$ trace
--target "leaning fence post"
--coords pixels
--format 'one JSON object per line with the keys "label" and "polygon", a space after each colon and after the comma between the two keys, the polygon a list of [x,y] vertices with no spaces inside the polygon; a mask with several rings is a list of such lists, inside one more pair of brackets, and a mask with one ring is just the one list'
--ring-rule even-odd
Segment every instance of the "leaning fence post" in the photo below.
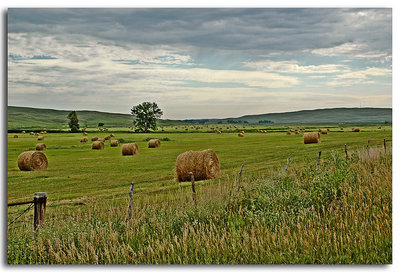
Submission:
{"label": "leaning fence post", "polygon": [[197,205],[196,194],[195,185],[195,181],[194,176],[192,172],[189,172],[190,177],[191,175],[192,190],[193,194],[192,192],[192,197],[195,205]]}
{"label": "leaning fence post", "polygon": [[320,164],[321,151],[319,151],[317,162],[317,165],[319,168]]}
{"label": "leaning fence post", "polygon": [[345,156],[347,162],[348,159],[347,146],[345,143],[344,147],[345,145]]}
{"label": "leaning fence post", "polygon": [[286,165],[285,170],[285,174],[286,172],[287,171],[290,160],[290,156],[289,158],[288,156]]}
{"label": "leaning fence post", "polygon": [[133,196],[133,190],[134,182],[132,182],[130,188],[130,199],[128,212],[129,220],[131,220],[132,216],[132,212]]}
{"label": "leaning fence post", "polygon": [[241,175],[244,164],[242,164],[238,175],[238,191],[240,187],[240,185]]}
{"label": "leaning fence post", "polygon": [[35,193],[34,194],[34,229],[35,231],[40,227],[44,225],[45,221],[46,204],[47,198],[47,193],[43,192],[37,192]]}

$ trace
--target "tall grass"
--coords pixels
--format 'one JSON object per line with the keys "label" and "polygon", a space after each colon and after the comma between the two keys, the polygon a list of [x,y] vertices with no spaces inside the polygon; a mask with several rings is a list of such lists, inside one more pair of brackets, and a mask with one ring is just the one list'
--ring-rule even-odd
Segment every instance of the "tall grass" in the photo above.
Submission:
{"label": "tall grass", "polygon": [[197,186],[197,207],[193,204],[189,186],[134,199],[133,218],[130,222],[127,218],[127,210],[121,202],[128,203],[128,198],[92,203],[77,209],[70,209],[67,204],[48,211],[46,224],[36,236],[32,229],[30,216],[25,217],[25,223],[10,226],[8,233],[8,263],[82,264],[202,264],[301,263],[392,263],[392,159],[390,150],[385,154],[382,149],[375,149],[355,151],[346,162],[341,154],[332,152],[329,159],[317,168],[314,161],[312,166],[291,168],[286,172],[276,172],[264,177],[243,178],[239,189],[235,179]]}

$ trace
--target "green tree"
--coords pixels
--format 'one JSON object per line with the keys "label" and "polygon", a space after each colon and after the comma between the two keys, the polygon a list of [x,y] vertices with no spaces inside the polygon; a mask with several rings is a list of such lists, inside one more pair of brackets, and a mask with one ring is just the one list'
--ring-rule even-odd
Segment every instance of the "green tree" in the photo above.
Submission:
{"label": "green tree", "polygon": [[79,132],[79,121],[77,115],[75,111],[73,111],[68,114],[67,118],[70,120],[68,124],[69,124],[70,130],[72,132]]}
{"label": "green tree", "polygon": [[143,102],[143,103],[133,107],[131,110],[131,114],[133,115],[134,119],[133,123],[137,130],[141,131],[148,132],[149,128],[154,130],[158,127],[156,127],[156,119],[161,117],[163,113],[156,103],[147,102]]}

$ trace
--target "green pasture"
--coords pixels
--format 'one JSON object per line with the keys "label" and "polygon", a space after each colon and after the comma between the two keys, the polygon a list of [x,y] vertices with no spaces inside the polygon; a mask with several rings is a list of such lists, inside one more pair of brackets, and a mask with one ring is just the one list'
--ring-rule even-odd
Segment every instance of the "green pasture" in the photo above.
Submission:
{"label": "green pasture", "polygon": [[[20,153],[34,149],[38,141],[36,136],[18,133],[19,138],[13,138],[14,133],[8,134],[8,202],[22,201],[31,198],[34,192],[47,192],[49,201],[55,203],[65,200],[88,201],[92,200],[126,198],[131,181],[135,181],[134,194],[144,195],[176,189],[190,184],[185,183],[181,184],[175,181],[175,160],[180,153],[190,150],[213,149],[220,159],[222,180],[232,180],[237,174],[242,163],[244,164],[243,177],[255,177],[274,171],[281,171],[285,166],[288,157],[290,157],[290,165],[309,164],[317,159],[318,151],[322,151],[321,162],[332,151],[344,151],[344,143],[350,152],[361,147],[366,147],[369,140],[371,147],[382,146],[384,137],[391,146],[391,126],[384,126],[380,129],[376,126],[362,126],[359,133],[351,132],[351,126],[344,127],[342,131],[339,126],[331,126],[328,135],[321,135],[321,144],[303,144],[303,132],[299,135],[284,135],[289,128],[282,126],[271,127],[267,133],[247,132],[243,138],[238,137],[236,132],[229,132],[228,128],[249,131],[268,128],[268,126],[243,126],[211,125],[202,127],[203,132],[222,127],[223,134],[207,133],[197,133],[196,126],[177,126],[164,127],[164,132],[160,131],[146,134],[127,131],[115,133],[115,139],[123,139],[127,142],[137,142],[140,154],[132,156],[122,156],[120,147],[110,147],[110,141],[105,141],[105,150],[91,150],[90,137],[104,137],[112,132],[89,131],[89,143],[80,143],[81,133],[51,133],[44,135],[44,142],[47,146],[45,153],[49,162],[48,170],[30,172],[18,170],[17,159]],[[160,148],[147,148],[147,138],[168,138],[168,141],[162,141]],[[318,126],[303,126],[306,131],[318,130]],[[200,181],[199,184],[209,183],[218,181]]]}

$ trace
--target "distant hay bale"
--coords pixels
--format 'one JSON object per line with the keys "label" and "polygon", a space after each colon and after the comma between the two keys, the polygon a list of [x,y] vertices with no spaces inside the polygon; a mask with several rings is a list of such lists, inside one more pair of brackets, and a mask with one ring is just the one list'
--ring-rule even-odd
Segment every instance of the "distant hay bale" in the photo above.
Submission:
{"label": "distant hay bale", "polygon": [[378,129],[381,129],[381,126],[379,126]]}
{"label": "distant hay bale", "polygon": [[303,137],[304,137],[304,144],[318,143],[322,142],[320,140],[320,133],[318,132],[309,132],[305,133]]}
{"label": "distant hay bale", "polygon": [[98,138],[97,141],[100,141],[105,142],[105,139],[103,138]]}
{"label": "distant hay bale", "polygon": [[89,134],[86,132],[84,132],[83,135],[86,136]]}
{"label": "distant hay bale", "polygon": [[196,151],[188,151],[181,154],[177,157],[176,164],[176,169],[177,181],[181,182],[184,181],[190,181],[191,179],[189,172],[192,172],[195,180],[213,179],[218,177],[220,172],[220,165],[219,160],[216,154],[213,150],[209,149],[208,150]]}
{"label": "distant hay bale", "polygon": [[119,140],[111,140],[110,143],[111,148],[112,147],[116,147],[120,145],[120,144]]}
{"label": "distant hay bale", "polygon": [[115,134],[111,133],[110,136],[111,137],[115,137]]}
{"label": "distant hay bale", "polygon": [[80,141],[81,142],[86,143],[84,142],[88,142],[88,138],[84,137],[85,138],[81,138]]}
{"label": "distant hay bale", "polygon": [[18,158],[18,166],[20,170],[25,171],[32,171],[43,170],[47,169],[48,165],[48,161],[46,155],[43,153],[39,151],[28,151],[21,153]]}
{"label": "distant hay bale", "polygon": [[26,134],[26,131],[22,131],[22,134]]}
{"label": "distant hay bale", "polygon": [[291,135],[291,133],[292,132],[288,131],[287,130],[286,135]]}
{"label": "distant hay bale", "polygon": [[34,135],[34,132],[30,132],[30,135]]}
{"label": "distant hay bale", "polygon": [[123,156],[128,155],[134,155],[138,154],[138,145],[135,143],[127,143],[122,145],[122,154]]}
{"label": "distant hay bale", "polygon": [[36,150],[40,150],[38,151],[42,150],[46,150],[47,148],[45,144],[43,143],[40,143],[36,144]]}
{"label": "distant hay bale", "polygon": [[245,132],[244,131],[240,131],[240,133],[244,134]]}
{"label": "distant hay bale", "polygon": [[160,147],[161,142],[160,141],[159,139],[152,139],[150,140],[149,140],[148,144],[148,148],[156,148]]}
{"label": "distant hay bale", "polygon": [[360,128],[358,127],[357,127],[353,129],[353,132],[360,132]]}
{"label": "distant hay bale", "polygon": [[14,135],[13,138],[18,138],[18,135]]}
{"label": "distant hay bale", "polygon": [[100,138],[96,137],[92,137],[91,140],[93,142],[98,140]]}
{"label": "distant hay bale", "polygon": [[216,134],[221,134],[222,132],[218,130],[216,130]]}
{"label": "distant hay bale", "polygon": [[238,137],[244,137],[244,134],[240,132],[238,135]]}
{"label": "distant hay bale", "polygon": [[35,133],[35,136],[39,136],[39,133]]}
{"label": "distant hay bale", "polygon": [[37,140],[44,140],[44,136],[39,136],[38,135]]}
{"label": "distant hay bale", "polygon": [[301,133],[299,131],[295,131],[295,134],[298,135]]}
{"label": "distant hay bale", "polygon": [[101,150],[104,149],[104,142],[102,141],[94,141],[92,144],[92,149],[97,149]]}
{"label": "distant hay bale", "polygon": [[320,129],[321,134],[328,134],[328,130],[326,129]]}
{"label": "distant hay bale", "polygon": [[109,136],[105,136],[104,140],[108,140],[112,137],[108,135]]}
{"label": "distant hay bale", "polygon": [[342,130],[343,130],[343,127],[339,128]]}

